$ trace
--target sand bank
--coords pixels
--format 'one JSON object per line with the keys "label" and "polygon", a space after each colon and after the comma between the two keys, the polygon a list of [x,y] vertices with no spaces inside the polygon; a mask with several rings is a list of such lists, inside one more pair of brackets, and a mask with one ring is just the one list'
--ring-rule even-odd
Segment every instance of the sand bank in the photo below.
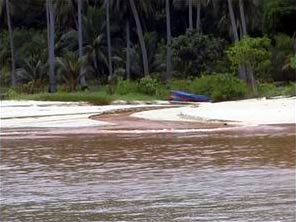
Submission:
{"label": "sand bank", "polygon": [[[184,106],[176,108],[172,106],[161,105],[163,109],[159,109],[132,113],[127,117],[158,121],[171,121],[196,122],[207,124],[211,122],[222,123],[230,123],[249,126],[267,124],[295,124],[295,113],[296,97],[290,98],[268,99],[256,99],[226,102],[216,103],[202,103],[197,106]],[[153,105],[123,105],[95,106],[84,103],[64,102],[48,102],[26,101],[1,101],[1,128],[71,128],[94,127],[104,127],[117,125],[116,121],[112,121],[112,116],[109,118],[90,118],[91,116],[98,115],[103,113],[134,108],[153,108]],[[136,120],[126,122],[127,125],[134,124],[141,128],[141,120],[136,125]],[[125,122],[121,119],[121,125]]]}
{"label": "sand bank", "polygon": [[148,107],[153,105],[120,105],[98,106],[90,105],[86,103],[68,102],[52,102],[30,101],[13,101],[1,101],[0,111],[1,117],[1,128],[70,128],[93,127],[99,127],[108,125],[112,125],[112,123],[90,119],[89,116],[96,115],[106,112],[111,112],[117,110],[122,110],[132,108]]}
{"label": "sand bank", "polygon": [[246,125],[279,124],[295,124],[296,97],[291,97],[289,98],[265,99],[255,99],[235,101],[215,103],[201,103],[197,106],[185,107],[170,109],[155,110],[136,113],[132,115],[133,117],[155,120],[182,120],[208,122],[208,121],[215,122],[222,122]]}

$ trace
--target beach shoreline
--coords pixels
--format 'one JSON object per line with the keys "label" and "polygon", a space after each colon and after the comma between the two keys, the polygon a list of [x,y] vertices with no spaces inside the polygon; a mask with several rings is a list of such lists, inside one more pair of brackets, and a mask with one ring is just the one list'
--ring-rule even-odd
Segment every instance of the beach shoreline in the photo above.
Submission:
{"label": "beach shoreline", "polygon": [[33,129],[36,131],[44,129],[55,129],[55,131],[68,129],[69,132],[81,132],[86,133],[87,129],[110,130],[131,130],[156,130],[155,132],[179,130],[207,129],[221,129],[233,127],[249,127],[263,125],[295,125],[295,97],[290,98],[268,99],[256,99],[235,101],[216,103],[201,103],[197,105],[125,105],[93,106],[85,103],[53,102],[19,101],[1,101],[1,125],[2,131],[12,132],[16,129]]}

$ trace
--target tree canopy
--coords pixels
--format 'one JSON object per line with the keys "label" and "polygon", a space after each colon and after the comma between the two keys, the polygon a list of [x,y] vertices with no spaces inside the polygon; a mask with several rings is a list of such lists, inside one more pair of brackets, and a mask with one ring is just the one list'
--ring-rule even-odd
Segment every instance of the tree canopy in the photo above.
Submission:
{"label": "tree canopy", "polygon": [[264,81],[295,81],[296,23],[296,2],[291,0],[186,0],[44,0],[0,0],[0,54],[1,58],[0,63],[1,84],[10,85],[12,80],[20,84],[55,84],[70,84],[67,88],[75,91],[79,86],[94,82],[101,84],[110,83],[112,74],[117,78],[138,80],[146,76],[156,77],[162,80],[180,79],[186,79],[214,73],[233,73],[234,76],[255,78]]}

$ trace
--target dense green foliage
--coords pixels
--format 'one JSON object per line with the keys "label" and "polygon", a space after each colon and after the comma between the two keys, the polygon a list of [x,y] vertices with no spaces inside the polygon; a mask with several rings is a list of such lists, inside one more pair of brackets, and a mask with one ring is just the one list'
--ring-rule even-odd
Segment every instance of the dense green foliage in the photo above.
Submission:
{"label": "dense green foliage", "polygon": [[[215,101],[243,98],[252,94],[249,89],[258,84],[258,95],[278,94],[291,95],[295,86],[290,82],[295,82],[296,72],[296,0],[259,0],[232,1],[236,27],[232,26],[228,1],[201,1],[200,24],[196,23],[199,17],[193,9],[193,30],[189,26],[187,0],[170,0],[171,43],[167,44],[167,35],[165,1],[153,0],[130,1],[116,0],[82,0],[82,39],[81,56],[79,56],[78,32],[79,34],[77,0],[28,0],[21,2],[17,0],[9,0],[11,30],[9,29],[6,5],[3,0],[0,0],[0,37],[0,75],[1,87],[8,90],[12,85],[14,67],[15,69],[17,91],[29,94],[44,93],[48,92],[50,79],[56,80],[59,92],[75,92],[84,89],[92,89],[96,91],[104,89],[121,96],[138,94],[160,98],[167,98],[170,90],[175,89],[208,95]],[[54,13],[54,46],[49,44],[49,33],[50,19],[46,17],[48,8],[44,6],[46,2],[52,2]],[[111,49],[107,43],[107,32],[106,1],[110,3],[110,25]],[[49,48],[54,49],[55,58],[51,64],[49,61]],[[130,2],[134,2],[138,17],[138,21]],[[166,69],[169,60],[172,64],[170,74]],[[240,10],[241,5],[244,9],[245,25]],[[81,84],[81,77],[86,79],[87,86]],[[53,76],[48,72],[54,64]],[[44,98],[59,98],[45,94]],[[192,7],[198,8],[195,0]],[[284,90],[274,85],[283,85]],[[66,94],[58,94],[63,97],[67,100]],[[245,79],[240,75],[243,69]],[[16,63],[13,68],[13,57]],[[167,53],[170,48],[171,54]]]}
{"label": "dense green foliage", "polygon": [[290,65],[293,70],[296,71],[296,55],[290,58]]}
{"label": "dense green foliage", "polygon": [[7,97],[10,99],[26,99],[31,100],[52,101],[58,101],[79,102],[88,102],[95,105],[108,105],[112,102],[113,98],[104,94],[96,92],[71,92],[73,93],[65,92],[59,92],[54,94],[50,93],[39,93],[27,95],[17,93],[16,91],[9,89]]}
{"label": "dense green foliage", "polygon": [[198,79],[195,79],[191,84],[191,90],[193,93],[200,94],[208,95],[213,101],[221,101],[233,99],[241,99],[246,97],[247,95],[248,89],[246,84],[235,77],[231,74],[225,73],[221,74],[215,74],[204,76]]}
{"label": "dense green foliage", "polygon": [[287,85],[283,86],[276,86],[275,84],[269,83],[259,83],[258,86],[259,95],[262,96],[266,97],[283,96],[295,96],[296,94],[296,85],[295,83],[291,83]]}
{"label": "dense green foliage", "polygon": [[172,44],[173,56],[173,62],[175,70],[186,75],[199,75],[204,72],[214,71],[216,61],[222,58],[223,54],[224,45],[225,45],[223,40],[209,35],[202,35],[196,32],[186,32],[186,35],[181,35],[174,39]]}
{"label": "dense green foliage", "polygon": [[294,0],[262,0],[264,1],[263,8],[263,32],[273,34],[277,32],[283,32],[285,31],[291,34],[295,29],[295,25],[293,31],[293,23],[295,23],[296,15],[296,5]]}
{"label": "dense green foliage", "polygon": [[249,92],[247,85],[231,74],[227,73],[213,73],[208,75],[204,75],[200,77],[195,78],[192,80],[176,80],[172,81],[169,85],[165,85],[161,84],[158,80],[150,78],[144,78],[137,82],[127,81],[119,81],[117,87],[117,93],[121,95],[125,95],[131,93],[138,93],[153,96],[157,98],[168,98],[170,90],[185,90],[192,93],[199,94],[203,94],[208,96],[214,101],[222,101],[232,99],[240,99],[244,98],[248,96]]}
{"label": "dense green foliage", "polygon": [[61,79],[61,82],[65,84],[65,88],[63,88],[67,91],[75,91],[77,88],[78,83],[79,79],[79,73],[83,63],[79,59],[77,53],[71,52],[72,51],[65,53],[64,57],[58,57],[57,59],[58,71],[58,75]]}
{"label": "dense green foliage", "polygon": [[265,37],[261,38],[257,38],[245,37],[240,41],[235,43],[234,46],[230,47],[227,52],[229,60],[230,60],[232,65],[237,69],[239,65],[245,65],[252,68],[255,72],[255,77],[265,78],[268,74],[268,68],[271,64],[270,59],[271,55],[270,51],[271,45],[271,40]]}

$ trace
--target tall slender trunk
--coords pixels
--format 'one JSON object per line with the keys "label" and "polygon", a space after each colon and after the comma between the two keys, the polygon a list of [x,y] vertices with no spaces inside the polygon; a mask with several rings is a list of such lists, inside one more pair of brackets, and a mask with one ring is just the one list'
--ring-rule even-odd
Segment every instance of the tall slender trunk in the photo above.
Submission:
{"label": "tall slender trunk", "polygon": [[240,15],[241,19],[242,29],[243,36],[246,36],[247,34],[246,20],[245,19],[244,8],[243,1],[241,0],[239,0]]}
{"label": "tall slender trunk", "polygon": [[[235,42],[239,41],[239,37],[236,24],[235,19],[235,17],[232,4],[232,0],[228,0],[228,6],[229,14],[231,22],[232,32],[233,30],[234,40]],[[240,79],[245,80],[246,80],[246,76],[245,69],[242,65],[239,65],[238,69],[239,77]]]}
{"label": "tall slender trunk", "polygon": [[112,64],[111,46],[110,27],[110,13],[109,0],[106,0],[106,23],[107,35],[107,39],[108,55],[108,64],[109,74],[109,78],[112,78],[113,77]]}
{"label": "tall slender trunk", "polygon": [[7,20],[10,40],[11,56],[11,83],[12,87],[15,87],[17,82],[16,77],[16,71],[15,56],[14,45],[13,32],[11,24],[10,9],[9,0],[6,0],[6,8]]}
{"label": "tall slender trunk", "polygon": [[296,56],[296,30],[293,35],[293,45],[294,53]]}
{"label": "tall slender trunk", "polygon": [[193,20],[192,9],[193,5],[192,0],[188,0],[189,2],[188,1],[189,7],[189,30],[192,31],[193,29]]}
{"label": "tall slender trunk", "polygon": [[247,75],[248,73],[247,78],[248,76],[248,82],[252,89],[255,96],[257,96],[258,95],[256,83],[254,75],[254,70],[250,65],[246,65]]}
{"label": "tall slender trunk", "polygon": [[[254,71],[252,67],[250,65],[246,65],[241,66],[242,71],[243,70],[245,78],[251,87],[253,91],[254,94],[257,95],[257,90],[256,83],[254,75]],[[246,36],[247,36],[247,29],[245,17],[243,1],[241,0],[239,0],[239,6],[240,12],[241,24],[242,34],[242,38]]]}
{"label": "tall slender trunk", "polygon": [[96,71],[98,68],[97,60],[96,55],[97,54],[93,53],[95,55],[92,56],[93,62],[93,64]]}
{"label": "tall slender trunk", "polygon": [[[83,49],[82,51],[83,45],[83,40],[82,31],[83,33],[82,26],[82,0],[78,0],[77,4],[78,16],[78,48],[79,60],[81,61],[83,57]],[[86,87],[86,83],[84,70],[83,67],[80,67],[79,82],[82,88]]]}
{"label": "tall slender trunk", "polygon": [[148,62],[147,52],[145,43],[142,29],[141,25],[140,20],[137,9],[136,8],[134,0],[129,0],[129,1],[133,15],[134,18],[136,23],[137,31],[138,36],[140,45],[141,47],[142,55],[144,70],[144,75],[147,76],[149,75],[149,71]]}
{"label": "tall slender trunk", "polygon": [[239,41],[239,38],[236,24],[235,19],[233,8],[232,4],[232,0],[228,0],[228,6],[229,12],[231,23],[233,33],[234,37],[234,41],[237,42],[235,41]]}
{"label": "tall slender trunk", "polygon": [[166,67],[166,82],[168,82],[170,81],[172,77],[171,70],[171,29],[170,12],[170,0],[166,0],[166,17],[167,35],[167,50]]}
{"label": "tall slender trunk", "polygon": [[126,46],[126,73],[127,77],[126,75],[127,80],[130,80],[130,24],[128,19],[127,17],[126,26],[126,41],[127,45]]}
{"label": "tall slender trunk", "polygon": [[48,0],[46,0],[45,4],[46,12],[47,28],[47,48],[49,53],[50,43],[49,45],[50,39],[50,24],[49,11],[48,4]]}
{"label": "tall slender trunk", "polygon": [[55,71],[55,64],[54,39],[55,26],[54,12],[52,1],[53,0],[47,0],[48,2],[47,7],[49,18],[49,30],[48,28],[49,34],[49,92],[51,93],[55,93],[57,90],[56,80]]}
{"label": "tall slender trunk", "polygon": [[201,31],[201,25],[200,18],[201,14],[200,16],[201,8],[201,0],[197,0],[197,10],[196,25],[196,29],[199,34]]}

